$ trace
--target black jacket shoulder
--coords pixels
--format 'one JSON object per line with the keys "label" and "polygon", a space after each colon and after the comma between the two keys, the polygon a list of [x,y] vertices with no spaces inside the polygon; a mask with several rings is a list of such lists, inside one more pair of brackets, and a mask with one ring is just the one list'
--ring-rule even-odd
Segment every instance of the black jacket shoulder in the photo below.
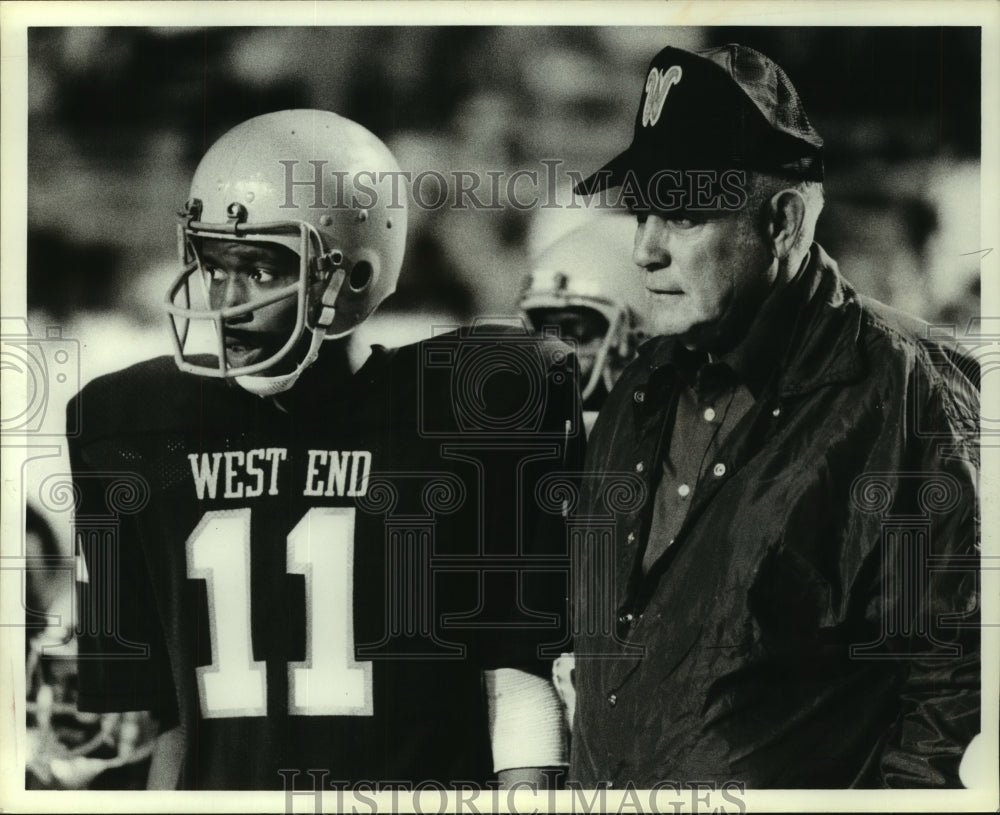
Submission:
{"label": "black jacket shoulder", "polygon": [[949,388],[980,390],[980,368],[978,360],[964,349],[948,326],[936,326],[866,296],[859,296],[863,313],[863,326],[867,333],[870,346],[875,338],[887,341],[888,347],[896,349],[906,349],[914,354],[914,363],[928,374],[932,383]]}

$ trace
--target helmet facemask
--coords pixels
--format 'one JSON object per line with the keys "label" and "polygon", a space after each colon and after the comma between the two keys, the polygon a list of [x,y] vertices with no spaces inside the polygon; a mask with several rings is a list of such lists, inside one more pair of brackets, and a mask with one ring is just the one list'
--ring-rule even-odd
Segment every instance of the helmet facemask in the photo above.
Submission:
{"label": "helmet facemask", "polygon": [[611,390],[625,366],[631,361],[644,337],[642,329],[646,297],[641,272],[631,261],[635,224],[634,219],[613,213],[585,216],[586,220],[557,239],[541,252],[526,278],[519,304],[535,329],[541,331],[547,326],[558,327],[562,337],[576,342],[581,372],[581,393],[585,410],[597,409]]}
{"label": "helmet facemask", "polygon": [[634,353],[635,344],[630,338],[633,321],[627,309],[621,305],[591,298],[550,296],[548,297],[530,297],[521,304],[535,331],[542,332],[547,328],[558,328],[560,338],[575,343],[583,377],[581,395],[584,405],[593,397],[596,399],[610,392],[618,374]]}
{"label": "helmet facemask", "polygon": [[[233,378],[262,375],[288,359],[298,349],[307,330],[316,340],[309,345],[318,347],[333,319],[333,308],[324,304],[334,300],[346,273],[342,267],[343,253],[337,250],[324,251],[322,239],[308,223],[293,221],[253,225],[252,231],[241,224],[239,204],[232,207],[232,218],[225,224],[210,224],[199,221],[200,207],[196,199],[188,203],[178,225],[178,243],[182,269],[170,288],[166,303],[177,364],[182,370],[206,376]],[[299,259],[299,270],[295,282],[248,302],[221,308],[213,308],[210,301],[206,271],[198,248],[203,240],[235,241],[283,246],[294,251]],[[287,338],[277,351],[249,365],[238,366],[230,364],[226,354],[227,338],[245,317],[259,310],[292,298],[296,300],[295,323]],[[193,321],[208,322],[212,324],[217,362],[206,364],[194,361],[188,348],[189,330]],[[203,307],[195,307],[191,291],[193,278],[197,278],[198,295],[203,299]]]}
{"label": "helmet facemask", "polygon": [[[347,336],[395,289],[405,247],[407,212],[405,189],[399,185],[399,168],[387,147],[365,128],[330,111],[286,110],[255,117],[231,129],[212,145],[200,162],[193,179],[189,201],[180,215],[177,244],[182,267],[166,297],[176,361],[181,370],[206,376],[229,378],[256,394],[268,395],[289,389],[303,369],[317,358],[322,341]],[[273,289],[255,274],[253,251],[234,248],[242,242],[268,252],[267,246],[282,246],[298,257],[298,275],[292,275],[293,261],[277,263],[278,282]],[[198,253],[210,240],[225,244],[218,252],[223,262],[208,270]],[[223,278],[206,279],[206,273],[225,275],[226,295],[221,301],[216,286]],[[264,347],[263,357],[245,351]],[[289,301],[295,308],[276,311]],[[202,358],[199,353],[212,353],[217,359]]]}

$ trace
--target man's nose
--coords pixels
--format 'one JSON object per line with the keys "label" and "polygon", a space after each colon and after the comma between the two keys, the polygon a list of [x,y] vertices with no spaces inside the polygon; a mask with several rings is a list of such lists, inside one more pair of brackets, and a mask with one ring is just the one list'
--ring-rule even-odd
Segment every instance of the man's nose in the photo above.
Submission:
{"label": "man's nose", "polygon": [[[221,288],[221,299],[217,307],[224,309],[245,305],[249,300],[249,294],[246,282],[246,276],[235,272],[229,272],[226,276]],[[245,314],[226,318],[228,323],[239,323],[252,321],[252,311]]]}
{"label": "man's nose", "polygon": [[634,242],[633,255],[633,262],[638,266],[648,271],[654,271],[669,265],[671,260],[668,243],[668,233],[664,220],[656,215],[649,215],[643,222],[638,224]]}

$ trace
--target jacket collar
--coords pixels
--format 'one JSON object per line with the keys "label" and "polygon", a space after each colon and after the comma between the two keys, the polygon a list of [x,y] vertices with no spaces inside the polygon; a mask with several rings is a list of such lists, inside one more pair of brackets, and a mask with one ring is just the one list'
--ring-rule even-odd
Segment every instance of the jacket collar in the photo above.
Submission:
{"label": "jacket collar", "polygon": [[[859,340],[862,311],[856,291],[841,277],[836,262],[815,242],[804,269],[786,289],[766,301],[746,338],[723,358],[755,393],[772,388],[781,396],[802,395],[829,384],[853,381],[862,375],[864,367]],[[638,349],[639,364],[644,364],[650,374],[667,366],[680,364],[688,352],[674,337],[661,336],[650,339]]]}

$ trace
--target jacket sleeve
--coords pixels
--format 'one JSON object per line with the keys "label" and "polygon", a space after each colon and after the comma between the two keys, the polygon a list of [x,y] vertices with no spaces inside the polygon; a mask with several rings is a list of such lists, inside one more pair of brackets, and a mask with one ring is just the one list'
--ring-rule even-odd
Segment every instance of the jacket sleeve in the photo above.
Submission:
{"label": "jacket sleeve", "polygon": [[961,374],[933,383],[913,400],[913,454],[908,488],[899,480],[895,517],[923,518],[926,538],[921,539],[919,521],[913,528],[917,535],[900,536],[895,552],[887,547],[880,578],[884,632],[903,665],[899,712],[869,765],[871,785],[894,788],[961,787],[958,770],[965,750],[980,728],[980,658],[979,523],[977,483],[979,461],[978,434],[979,399],[975,384]]}

